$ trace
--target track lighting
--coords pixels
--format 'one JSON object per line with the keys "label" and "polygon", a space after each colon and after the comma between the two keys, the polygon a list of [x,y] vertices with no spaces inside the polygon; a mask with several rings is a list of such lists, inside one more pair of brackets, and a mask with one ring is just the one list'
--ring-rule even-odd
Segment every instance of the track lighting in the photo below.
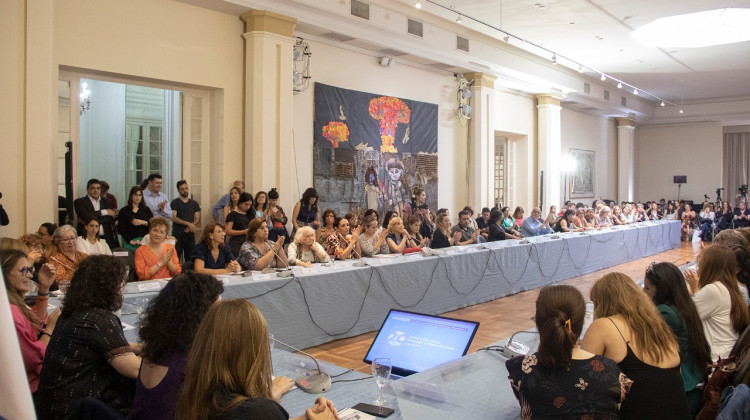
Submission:
{"label": "track lighting", "polygon": [[665,106],[665,102],[663,101],[661,101],[660,106],[663,107]]}
{"label": "track lighting", "polygon": [[618,82],[617,88],[620,89],[622,88],[622,83],[620,82]]}
{"label": "track lighting", "polygon": [[414,3],[414,7],[418,9],[421,9],[422,5],[420,0],[418,0]]}
{"label": "track lighting", "polygon": [[680,115],[681,114],[685,113],[684,112],[684,111],[681,107],[679,110]]}
{"label": "track lighting", "polygon": [[457,25],[458,24],[462,24],[463,22],[462,16],[459,14],[456,20]]}
{"label": "track lighting", "polygon": [[580,64],[578,70],[579,73],[583,73],[584,71],[584,69]]}
{"label": "track lighting", "polygon": [[552,60],[552,64],[555,65],[557,65],[557,60],[556,55],[553,54]]}
{"label": "track lighting", "polygon": [[604,74],[601,74],[600,80],[602,81],[606,81],[607,78],[606,77]]}
{"label": "track lighting", "polygon": [[635,89],[633,90],[633,94],[637,96],[638,95],[638,91],[639,90]]}

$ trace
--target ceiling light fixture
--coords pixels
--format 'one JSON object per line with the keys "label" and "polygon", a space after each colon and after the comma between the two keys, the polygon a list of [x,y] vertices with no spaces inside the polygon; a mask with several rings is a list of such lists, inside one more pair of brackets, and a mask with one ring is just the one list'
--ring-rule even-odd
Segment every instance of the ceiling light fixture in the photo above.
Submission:
{"label": "ceiling light fixture", "polygon": [[579,73],[583,73],[584,71],[584,69],[582,65],[579,65],[578,71]]}
{"label": "ceiling light fixture", "polygon": [[552,64],[555,65],[557,65],[557,59],[556,55],[553,54],[552,60]]}
{"label": "ceiling light fixture", "polygon": [[665,102],[663,101],[661,101],[660,106],[663,107],[665,106]]}
{"label": "ceiling light fixture", "polygon": [[617,88],[620,89],[622,88],[622,83],[620,82],[618,82]]}
{"label": "ceiling light fixture", "polygon": [[421,2],[422,1],[418,0],[414,3],[414,7],[418,9],[420,9],[422,6]]}
{"label": "ceiling light fixture", "polygon": [[637,96],[639,92],[638,93],[638,89],[634,89],[633,92],[633,94]]}
{"label": "ceiling light fixture", "polygon": [[602,81],[606,81],[607,78],[606,77],[602,72],[600,79]]}
{"label": "ceiling light fixture", "polygon": [[458,16],[456,20],[456,23],[461,24],[463,24],[463,20],[461,14],[458,14]]}
{"label": "ceiling light fixture", "polygon": [[684,112],[683,108],[680,108],[679,111],[680,114],[683,114]]}
{"label": "ceiling light fixture", "polygon": [[503,39],[504,42],[509,43],[510,39],[510,38],[507,34]]}

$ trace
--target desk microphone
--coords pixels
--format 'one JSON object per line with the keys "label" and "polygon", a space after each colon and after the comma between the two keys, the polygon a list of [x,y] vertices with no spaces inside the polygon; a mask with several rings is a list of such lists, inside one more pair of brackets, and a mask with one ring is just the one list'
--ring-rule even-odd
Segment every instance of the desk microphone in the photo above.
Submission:
{"label": "desk microphone", "polygon": [[[353,264],[353,267],[366,267],[368,264],[364,261],[362,261],[362,257],[360,253],[356,251],[356,245],[354,245],[353,247],[352,245],[352,250],[357,256],[359,260]],[[348,244],[346,245],[351,245],[349,241],[347,241],[345,237],[339,233],[337,232],[338,236],[345,242]]]}
{"label": "desk microphone", "polygon": [[271,249],[275,256],[283,262],[285,267],[282,269],[265,268],[262,272],[265,273],[271,273],[278,270],[277,276],[283,278],[293,277],[294,273],[293,272],[286,261],[279,256],[272,246]]}
{"label": "desk microphone", "polygon": [[317,369],[309,370],[299,375],[295,380],[295,384],[304,391],[310,393],[320,393],[329,391],[332,385],[332,381],[330,375],[322,371],[316,358],[309,354],[301,350],[283,342],[277,339],[273,341],[307,356],[311,358],[316,365]]}

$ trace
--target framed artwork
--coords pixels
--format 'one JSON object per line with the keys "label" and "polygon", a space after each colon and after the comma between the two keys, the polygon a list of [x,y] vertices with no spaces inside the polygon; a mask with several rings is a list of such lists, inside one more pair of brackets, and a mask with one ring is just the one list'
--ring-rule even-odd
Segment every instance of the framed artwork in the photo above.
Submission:
{"label": "framed artwork", "polygon": [[570,199],[585,198],[590,198],[594,197],[595,179],[595,151],[575,149],[571,148],[570,155],[575,163],[575,168],[570,174]]}

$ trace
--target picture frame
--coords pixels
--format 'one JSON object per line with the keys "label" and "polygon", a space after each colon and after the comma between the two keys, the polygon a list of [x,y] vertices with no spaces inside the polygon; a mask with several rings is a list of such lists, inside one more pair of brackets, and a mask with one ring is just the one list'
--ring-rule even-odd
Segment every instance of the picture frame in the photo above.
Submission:
{"label": "picture frame", "polygon": [[595,197],[595,152],[590,150],[586,150],[570,148],[569,151],[571,157],[575,163],[575,169],[569,174],[570,196],[571,199],[586,198],[591,198]]}

